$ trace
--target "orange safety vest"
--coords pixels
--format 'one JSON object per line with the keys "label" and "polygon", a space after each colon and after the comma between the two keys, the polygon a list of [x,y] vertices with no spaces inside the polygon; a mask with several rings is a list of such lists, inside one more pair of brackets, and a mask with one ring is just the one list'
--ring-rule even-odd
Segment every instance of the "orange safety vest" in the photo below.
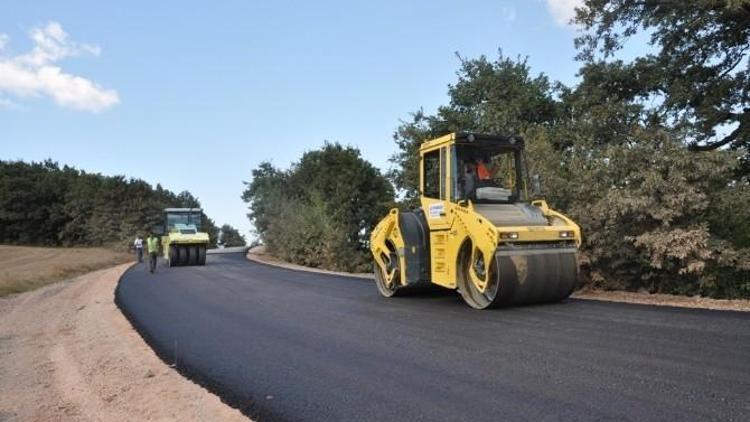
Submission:
{"label": "orange safety vest", "polygon": [[491,180],[492,177],[490,172],[482,162],[478,162],[477,165],[477,175],[480,181],[481,180]]}

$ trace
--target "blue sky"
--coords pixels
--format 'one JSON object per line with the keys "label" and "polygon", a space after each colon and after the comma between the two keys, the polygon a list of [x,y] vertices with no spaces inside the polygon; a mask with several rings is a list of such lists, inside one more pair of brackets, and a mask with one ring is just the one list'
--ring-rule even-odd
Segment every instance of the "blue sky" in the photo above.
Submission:
{"label": "blue sky", "polygon": [[150,2],[51,1],[17,2],[0,13],[0,159],[54,160],[90,171],[140,178],[175,191],[191,190],[217,224],[230,223],[246,234],[251,228],[240,196],[251,170],[263,159],[285,168],[307,150],[320,146],[325,139],[357,146],[368,160],[384,170],[394,149],[392,134],[401,120],[422,106],[428,112],[447,102],[446,89],[459,65],[454,51],[466,57],[495,56],[499,47],[507,56],[526,55],[534,71],[573,84],[578,65],[573,59],[575,30],[563,23],[578,0],[482,1],[385,1],[375,2],[327,1]]}

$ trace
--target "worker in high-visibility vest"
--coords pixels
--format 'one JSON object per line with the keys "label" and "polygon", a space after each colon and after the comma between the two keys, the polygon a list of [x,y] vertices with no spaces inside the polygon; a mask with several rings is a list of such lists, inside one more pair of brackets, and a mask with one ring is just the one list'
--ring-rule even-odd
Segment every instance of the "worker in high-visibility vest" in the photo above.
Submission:
{"label": "worker in high-visibility vest", "polygon": [[494,177],[498,169],[489,169],[483,160],[476,160],[476,174],[480,182],[481,181],[491,181]]}
{"label": "worker in high-visibility vest", "polygon": [[159,239],[152,231],[146,241],[149,257],[149,267],[150,273],[154,273],[156,268],[157,258],[159,250]]}

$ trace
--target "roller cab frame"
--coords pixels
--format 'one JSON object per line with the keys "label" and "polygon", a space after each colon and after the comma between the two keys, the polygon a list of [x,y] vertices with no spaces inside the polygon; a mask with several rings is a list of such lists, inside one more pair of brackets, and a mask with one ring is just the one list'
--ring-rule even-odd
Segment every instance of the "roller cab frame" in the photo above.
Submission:
{"label": "roller cab frame", "polygon": [[164,234],[161,239],[164,258],[170,267],[189,265],[205,265],[206,259],[206,252],[209,242],[209,233],[201,232],[202,210],[198,208],[165,208],[164,213]]}
{"label": "roller cab frame", "polygon": [[452,132],[445,136],[423,143],[420,148],[420,208],[407,212],[394,209],[372,230],[370,246],[373,257],[377,288],[383,296],[390,297],[412,288],[434,285],[457,290],[468,305],[479,310],[496,306],[559,301],[569,296],[576,286],[578,277],[577,251],[581,243],[580,227],[568,217],[550,208],[543,199],[530,200],[528,189],[530,184],[526,172],[523,138]]}

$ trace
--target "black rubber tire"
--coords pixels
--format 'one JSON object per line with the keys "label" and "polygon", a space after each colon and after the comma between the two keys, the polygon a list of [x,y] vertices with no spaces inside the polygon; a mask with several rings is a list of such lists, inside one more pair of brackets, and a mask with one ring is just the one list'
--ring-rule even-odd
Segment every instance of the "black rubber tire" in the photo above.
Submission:
{"label": "black rubber tire", "polygon": [[494,307],[498,305],[498,295],[500,282],[497,259],[494,255],[490,264],[488,281],[489,285],[484,292],[480,292],[470,280],[469,271],[473,264],[471,254],[473,245],[469,244],[463,248],[459,256],[458,267],[458,285],[461,296],[468,305],[475,309],[486,309]]}
{"label": "black rubber tire", "polygon": [[[389,287],[385,282],[383,271],[376,262],[372,264],[375,277],[377,289],[382,296],[388,298],[398,296],[400,287],[395,285],[397,283],[393,283]],[[394,275],[394,280],[400,280],[401,274],[400,261],[393,245],[389,243],[390,254],[389,255],[391,262],[396,262],[396,271]]]}
{"label": "black rubber tire", "polygon": [[188,246],[188,265],[195,266],[193,265],[198,265],[199,258],[198,255],[198,246]]}
{"label": "black rubber tire", "polygon": [[383,280],[382,270],[380,268],[377,263],[374,263],[374,272],[376,284],[379,293],[384,297],[388,298],[396,296],[399,288],[389,288]]}
{"label": "black rubber tire", "polygon": [[177,245],[178,265],[182,266],[187,265],[188,261],[188,254],[187,247],[182,245]]}
{"label": "black rubber tire", "polygon": [[169,248],[168,263],[169,267],[172,267],[178,265],[177,256],[177,249],[175,245],[170,245]]}
{"label": "black rubber tire", "polygon": [[202,245],[198,247],[198,265],[205,265],[206,261],[206,245]]}

